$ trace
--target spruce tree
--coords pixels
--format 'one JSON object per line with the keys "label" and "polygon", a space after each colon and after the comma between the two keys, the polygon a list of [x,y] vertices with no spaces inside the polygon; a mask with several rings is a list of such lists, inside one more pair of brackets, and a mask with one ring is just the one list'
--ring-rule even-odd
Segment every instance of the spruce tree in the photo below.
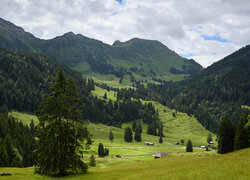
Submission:
{"label": "spruce tree", "polygon": [[180,141],[182,146],[184,143],[184,139],[181,139]]}
{"label": "spruce tree", "polygon": [[231,120],[230,121],[229,117],[223,117],[220,123],[219,128],[218,135],[217,140],[218,138],[218,153],[222,154],[226,153],[231,152],[234,150],[234,129]]}
{"label": "spruce tree", "polygon": [[103,97],[105,99],[107,99],[107,96],[106,91]]}
{"label": "spruce tree", "polygon": [[109,134],[109,138],[112,142],[114,138],[112,131],[113,130],[110,130]]}
{"label": "spruce tree", "polygon": [[162,135],[161,137],[160,135],[159,142],[159,143],[163,143]]}
{"label": "spruce tree", "polygon": [[141,135],[139,127],[137,127],[135,131],[134,140],[138,142],[141,142]]}
{"label": "spruce tree", "polygon": [[0,167],[4,167],[9,166],[9,158],[5,148],[3,144],[0,144]]}
{"label": "spruce tree", "polygon": [[136,121],[133,121],[132,125],[132,129],[135,133],[137,126],[137,125]]}
{"label": "spruce tree", "polygon": [[90,158],[89,166],[96,166],[96,163],[94,155],[92,154]]}
{"label": "spruce tree", "polygon": [[133,138],[133,136],[132,129],[130,127],[126,127],[125,129],[124,140],[126,142],[132,142]]}
{"label": "spruce tree", "polygon": [[248,122],[248,111],[247,109],[243,109],[241,114],[240,119],[237,126],[234,139],[234,149],[237,150],[249,147],[249,131],[246,126],[246,125]]}
{"label": "spruce tree", "polygon": [[193,152],[193,149],[191,140],[188,140],[186,147],[186,152]]}
{"label": "spruce tree", "polygon": [[51,93],[44,96],[45,100],[38,109],[37,114],[39,121],[37,132],[38,138],[38,147],[36,152],[38,157],[37,164],[39,168],[39,172],[43,174],[53,174],[61,176],[65,175],[69,171],[80,171],[85,173],[87,170],[87,165],[81,161],[78,153],[79,149],[83,148],[79,142],[83,141],[87,138],[85,130],[83,127],[78,125],[78,121],[80,120],[81,112],[79,109],[80,105],[79,104],[80,100],[78,97],[78,91],[72,79],[66,79],[64,74],[61,69],[57,74],[51,87],[50,86]]}
{"label": "spruce tree", "polygon": [[207,143],[210,143],[210,141],[213,141],[211,133],[209,133],[207,137]]}
{"label": "spruce tree", "polygon": [[104,157],[105,156],[104,147],[102,143],[99,143],[98,150],[98,156],[100,157]]}

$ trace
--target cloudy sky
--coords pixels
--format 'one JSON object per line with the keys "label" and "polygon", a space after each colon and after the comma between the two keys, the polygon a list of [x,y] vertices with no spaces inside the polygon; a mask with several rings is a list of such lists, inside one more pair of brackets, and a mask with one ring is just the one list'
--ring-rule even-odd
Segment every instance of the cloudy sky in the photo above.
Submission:
{"label": "cloudy sky", "polygon": [[27,31],[32,33],[37,37],[45,39],[50,39],[63,34],[69,31],[89,37],[97,39],[109,44],[112,44],[115,40],[126,41],[134,37],[146,39],[158,40],[182,56],[188,58],[192,58],[205,67],[226,56],[243,46],[250,44],[250,0],[0,0],[0,17],[12,22],[17,25],[22,27]]}

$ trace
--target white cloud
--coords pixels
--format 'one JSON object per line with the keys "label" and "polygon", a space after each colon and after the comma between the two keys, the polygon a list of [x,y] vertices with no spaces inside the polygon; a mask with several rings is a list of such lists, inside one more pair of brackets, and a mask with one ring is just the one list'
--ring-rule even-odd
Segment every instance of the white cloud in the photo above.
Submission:
{"label": "white cloud", "polygon": [[[248,0],[209,0],[205,1],[201,0],[194,1],[184,0],[123,0],[122,4],[114,0],[35,0],[17,0],[13,1],[5,0],[0,0],[0,17],[10,21],[30,32],[40,38],[50,39],[70,31],[101,40],[106,43],[112,44],[116,40],[126,41],[134,37],[148,39],[159,40],[171,49],[181,54],[188,54],[203,66],[207,66],[229,54],[241,47],[250,44],[250,6]],[[214,36],[218,35],[221,39],[225,39],[229,42],[220,42],[203,39],[201,35]]]}

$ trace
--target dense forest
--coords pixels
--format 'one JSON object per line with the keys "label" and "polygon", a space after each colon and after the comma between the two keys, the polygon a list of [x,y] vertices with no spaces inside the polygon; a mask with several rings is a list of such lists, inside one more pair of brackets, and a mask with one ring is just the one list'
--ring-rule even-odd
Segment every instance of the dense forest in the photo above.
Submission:
{"label": "dense forest", "polygon": [[35,153],[33,152],[36,147],[35,134],[35,130],[33,122],[31,122],[30,127],[24,125],[20,122],[17,122],[13,117],[9,116],[6,112],[2,112],[1,114],[0,112],[0,167],[8,166],[15,167],[24,167],[33,166],[35,162]]}
{"label": "dense forest", "polygon": [[97,122],[114,126],[121,127],[122,123],[141,119],[144,123],[151,124],[154,122],[156,129],[159,127],[159,120],[156,114],[156,111],[152,105],[153,104],[143,104],[139,101],[133,101],[129,98],[123,97],[119,95],[120,99],[114,102],[95,97],[91,94],[91,90],[94,90],[94,83],[92,79],[83,79],[80,74],[70,69],[59,64],[46,56],[20,51],[12,51],[4,49],[0,49],[0,83],[0,107],[9,110],[13,109],[23,111],[34,112],[37,108],[43,98],[43,94],[49,93],[49,87],[53,81],[53,77],[59,68],[63,69],[67,76],[72,76],[80,92],[81,104],[84,113],[82,119],[86,119],[92,122]]}

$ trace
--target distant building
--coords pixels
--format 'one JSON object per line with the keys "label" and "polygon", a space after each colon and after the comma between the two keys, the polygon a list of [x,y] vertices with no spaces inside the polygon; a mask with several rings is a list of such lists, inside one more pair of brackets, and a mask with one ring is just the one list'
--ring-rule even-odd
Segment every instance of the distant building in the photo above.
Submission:
{"label": "distant building", "polygon": [[179,145],[179,142],[175,142],[174,145]]}
{"label": "distant building", "polygon": [[154,146],[154,143],[152,142],[144,142],[144,145],[153,146]]}
{"label": "distant building", "polygon": [[156,158],[167,157],[169,155],[165,152],[158,152],[160,153],[156,153],[153,155],[155,158],[156,160]]}
{"label": "distant building", "polygon": [[214,144],[214,142],[213,141],[209,141],[209,144]]}
{"label": "distant building", "polygon": [[205,149],[205,146],[201,145],[200,148]]}

